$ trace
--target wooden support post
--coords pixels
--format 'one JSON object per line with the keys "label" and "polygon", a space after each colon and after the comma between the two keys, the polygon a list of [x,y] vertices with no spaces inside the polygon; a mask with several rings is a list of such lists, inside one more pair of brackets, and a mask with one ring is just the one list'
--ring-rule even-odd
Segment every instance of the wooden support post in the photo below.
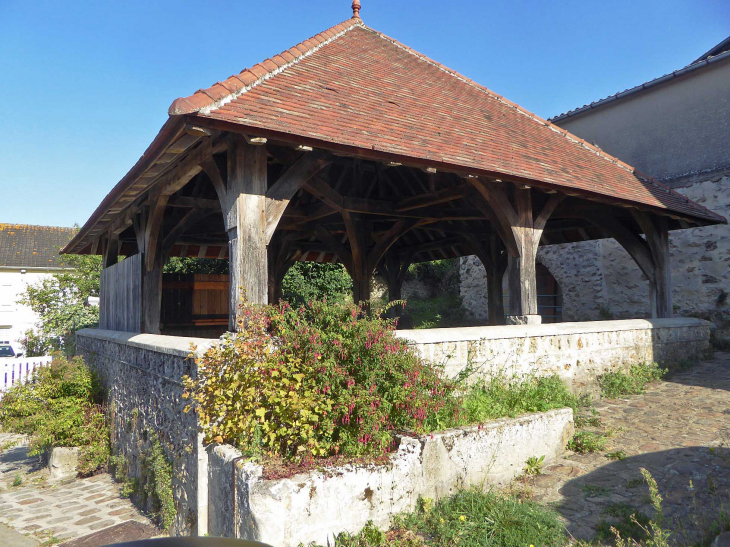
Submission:
{"label": "wooden support post", "polygon": [[673,314],[672,287],[668,233],[668,223],[666,217],[655,216],[632,209],[632,214],[646,236],[646,242],[651,253],[654,267],[654,277],[649,279],[650,283],[650,294],[652,318],[671,318]]}
{"label": "wooden support post", "polygon": [[604,214],[588,214],[579,212],[575,215],[592,223],[600,228],[606,237],[612,237],[624,248],[637,264],[649,282],[650,288],[650,307],[652,318],[667,318],[673,316],[671,273],[669,260],[668,225],[665,217],[659,217],[631,209],[631,214],[645,235],[645,239],[611,216]]}
{"label": "wooden support post", "polygon": [[[411,265],[414,253],[410,252],[402,255],[392,251],[389,251],[382,260],[378,268],[383,275],[388,286],[388,298],[390,302],[402,300],[402,287],[408,272],[409,266]],[[401,307],[395,306],[389,310],[388,315],[391,317],[396,317],[400,315]]]}
{"label": "wooden support post", "polygon": [[160,328],[162,285],[162,273],[164,265],[164,259],[162,229],[164,214],[168,198],[166,195],[157,194],[150,197],[146,219],[143,223],[145,227],[144,232],[139,242],[143,245],[144,261],[142,277],[142,333],[159,334]]}
{"label": "wooden support post", "polygon": [[469,181],[484,199],[486,203],[481,205],[474,199],[476,206],[480,208],[499,234],[508,252],[509,312],[508,323],[541,323],[537,305],[536,276],[536,254],[543,231],[548,220],[564,197],[560,194],[553,194],[547,201],[537,216],[533,215],[532,190],[528,187],[514,189],[514,198],[511,202],[502,184],[486,183],[480,180],[469,179]]}
{"label": "wooden support post", "polygon": [[358,214],[344,211],[342,213],[350,245],[352,260],[351,274],[353,282],[353,298],[355,303],[370,301],[371,291],[370,285],[372,274],[372,270],[368,271],[367,248],[367,236],[366,229],[361,219]]}
{"label": "wooden support post", "polygon": [[488,317],[489,325],[501,325],[505,323],[504,308],[502,294],[502,282],[508,263],[507,251],[495,230],[490,235],[488,247],[472,235],[467,235],[466,238],[472,251],[479,259],[485,268],[487,279],[488,307]]}
{"label": "wooden support post", "polygon": [[[518,248],[519,256],[510,256],[508,260],[509,314],[516,317],[537,316],[536,265],[535,261],[537,246],[533,236],[534,225],[531,193],[530,189],[515,189],[515,208],[517,215],[517,223],[512,228]],[[534,322],[532,318],[525,318],[525,322]],[[524,322],[521,318],[515,322]]]}
{"label": "wooden support post", "polygon": [[247,143],[244,137],[237,135],[231,141],[228,153],[226,204],[224,208],[229,238],[230,286],[229,328],[234,331],[237,327],[238,308],[242,298],[253,304],[268,304],[268,263],[266,239],[266,219],[267,161],[266,146],[254,146]]}

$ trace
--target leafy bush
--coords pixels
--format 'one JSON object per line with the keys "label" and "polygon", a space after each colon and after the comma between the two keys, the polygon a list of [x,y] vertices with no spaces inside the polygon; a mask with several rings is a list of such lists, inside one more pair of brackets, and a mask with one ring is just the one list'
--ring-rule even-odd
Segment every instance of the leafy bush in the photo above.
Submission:
{"label": "leafy bush", "polygon": [[340,264],[331,264],[308,262],[296,262],[288,271],[282,282],[282,299],[297,307],[314,300],[343,301],[350,297],[352,290],[352,281],[344,267]]}
{"label": "leafy bush", "polygon": [[460,259],[446,259],[410,264],[408,272],[410,279],[414,278],[423,283],[429,285],[432,291],[431,296],[436,296],[437,292],[445,293],[458,294],[459,288],[459,271]]}
{"label": "leafy bush", "polygon": [[185,257],[170,257],[165,264],[162,272],[166,273],[193,274],[229,274],[229,264],[228,260],[212,259]]}
{"label": "leafy bush", "polygon": [[402,430],[425,431],[425,420],[445,406],[453,386],[441,379],[440,370],[422,360],[412,348],[395,337],[393,323],[359,305],[314,301],[295,309],[285,303],[279,307],[243,308],[242,333],[228,336],[198,360],[198,379],[185,378],[186,395],[192,398],[208,440],[231,442],[253,455],[261,451],[290,458],[335,455],[359,456],[386,452],[391,445],[393,432]]}
{"label": "leafy bush", "polygon": [[658,363],[632,365],[628,374],[621,371],[613,373],[609,373],[605,374],[598,379],[601,387],[602,395],[608,398],[615,398],[624,395],[631,395],[644,393],[647,384],[660,379],[666,374],[667,370],[659,368]]}
{"label": "leafy bush", "polygon": [[95,378],[80,357],[70,359],[56,354],[50,366],[39,369],[34,379],[26,383],[18,383],[6,392],[0,404],[0,424],[6,430],[31,436],[29,455],[37,455],[56,447],[81,447],[79,472],[84,475],[91,474],[106,466],[109,455],[109,433],[105,410],[100,404],[100,390]]}
{"label": "leafy bush", "polygon": [[461,298],[453,294],[444,294],[431,298],[409,298],[405,306],[398,324],[399,328],[413,328],[417,329],[440,328],[459,327],[477,325],[481,322],[468,317],[466,311],[462,306]]}

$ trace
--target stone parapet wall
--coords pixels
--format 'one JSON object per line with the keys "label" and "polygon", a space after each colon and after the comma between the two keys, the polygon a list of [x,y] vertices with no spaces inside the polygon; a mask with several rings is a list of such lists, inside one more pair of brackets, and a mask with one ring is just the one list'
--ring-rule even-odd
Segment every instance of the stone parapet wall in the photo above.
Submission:
{"label": "stone parapet wall", "polygon": [[177,517],[172,529],[173,535],[206,534],[207,520],[207,454],[201,445],[195,413],[183,413],[186,403],[182,396],[182,376],[195,374],[195,361],[188,358],[193,344],[203,351],[213,340],[128,333],[85,328],[77,333],[77,351],[97,374],[105,390],[112,420],[112,448],[114,454],[123,455],[128,463],[130,476],[139,479],[143,474],[142,465],[144,456],[156,436],[159,440],[173,466],[173,489],[176,501]]}
{"label": "stone parapet wall", "polygon": [[709,350],[709,322],[693,318],[676,318],[649,320],[629,320],[533,325],[412,330],[398,331],[396,336],[411,341],[425,359],[444,366],[446,375],[453,377],[468,369],[472,381],[502,373],[510,377],[532,375],[541,376],[558,375],[575,393],[597,393],[597,377],[605,373],[628,368],[633,364],[656,361],[663,363],[682,360],[696,361]]}
{"label": "stone parapet wall", "polygon": [[[588,321],[608,318],[646,317],[650,315],[648,282],[634,261],[614,239],[600,240],[540,247],[536,259],[550,270],[563,291],[563,319],[569,321]],[[710,319],[720,326],[730,322],[730,228],[727,224],[670,231],[670,259],[673,287],[672,293],[675,315],[696,316]],[[460,275],[461,281],[460,292],[464,307],[476,318],[487,319],[486,273],[478,258],[462,257]],[[730,175],[717,175],[675,188],[679,193],[730,219]]]}
{"label": "stone parapet wall", "polygon": [[[261,465],[235,462],[242,454],[230,446],[217,446],[209,449],[209,531],[211,535],[231,537],[235,525],[237,538],[257,540],[280,547],[294,547],[312,542],[322,545],[333,544],[333,537],[344,530],[355,534],[371,520],[382,529],[388,529],[393,515],[415,509],[419,497],[438,499],[474,484],[484,488],[505,484],[521,473],[528,458],[544,456],[547,462],[560,456],[574,431],[572,409],[561,409],[514,418],[497,420],[478,426],[465,427],[417,437],[401,437],[399,446],[386,465],[350,465],[322,469],[279,480],[263,480]],[[233,498],[234,464],[236,485],[235,509]]]}

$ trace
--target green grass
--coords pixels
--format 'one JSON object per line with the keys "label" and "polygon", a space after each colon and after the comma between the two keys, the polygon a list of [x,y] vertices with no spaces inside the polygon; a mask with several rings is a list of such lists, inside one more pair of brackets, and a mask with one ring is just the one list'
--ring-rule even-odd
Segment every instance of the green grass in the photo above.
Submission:
{"label": "green grass", "polygon": [[444,547],[458,545],[462,547],[518,547],[567,546],[569,541],[559,517],[554,510],[530,501],[522,501],[513,497],[494,492],[485,493],[477,490],[466,490],[434,503],[430,500],[422,500],[421,508],[412,514],[396,517],[392,531],[386,534],[369,524],[359,535],[341,534],[336,540],[335,547],[404,547],[430,545],[436,547]]}
{"label": "green grass", "polygon": [[612,460],[622,460],[626,459],[627,455],[625,451],[621,450],[613,452],[609,453],[608,452],[605,456],[607,459]]}
{"label": "green grass", "polygon": [[541,412],[562,408],[572,408],[576,414],[579,407],[586,404],[586,399],[570,393],[566,385],[556,376],[539,378],[535,377],[528,377],[520,380],[510,379],[504,376],[499,376],[468,387],[462,397],[455,399],[453,404],[447,406],[426,421],[426,429],[432,431],[448,428],[480,423],[504,417],[514,417],[528,413]]}
{"label": "green grass", "polygon": [[667,373],[666,369],[662,369],[656,363],[646,364],[641,364],[633,365],[628,373],[622,372],[608,373],[599,378],[602,395],[608,398],[615,398],[626,395],[644,394],[647,384],[660,379]]}

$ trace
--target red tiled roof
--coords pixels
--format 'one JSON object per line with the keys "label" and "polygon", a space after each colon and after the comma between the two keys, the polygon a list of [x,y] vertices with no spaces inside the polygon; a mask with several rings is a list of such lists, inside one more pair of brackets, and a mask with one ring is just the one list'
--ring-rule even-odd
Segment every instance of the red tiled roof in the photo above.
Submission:
{"label": "red tiled roof", "polygon": [[724,218],[695,203],[659,183],[636,175],[633,168],[590,144],[427,57],[364,25],[361,20],[353,18],[253,67],[186,98],[177,99],[170,107],[170,115],[190,115],[242,125],[253,131],[260,129],[431,162],[437,162],[465,170],[483,171],[535,181],[566,190],[570,189],[642,204],[716,222],[724,222]]}

